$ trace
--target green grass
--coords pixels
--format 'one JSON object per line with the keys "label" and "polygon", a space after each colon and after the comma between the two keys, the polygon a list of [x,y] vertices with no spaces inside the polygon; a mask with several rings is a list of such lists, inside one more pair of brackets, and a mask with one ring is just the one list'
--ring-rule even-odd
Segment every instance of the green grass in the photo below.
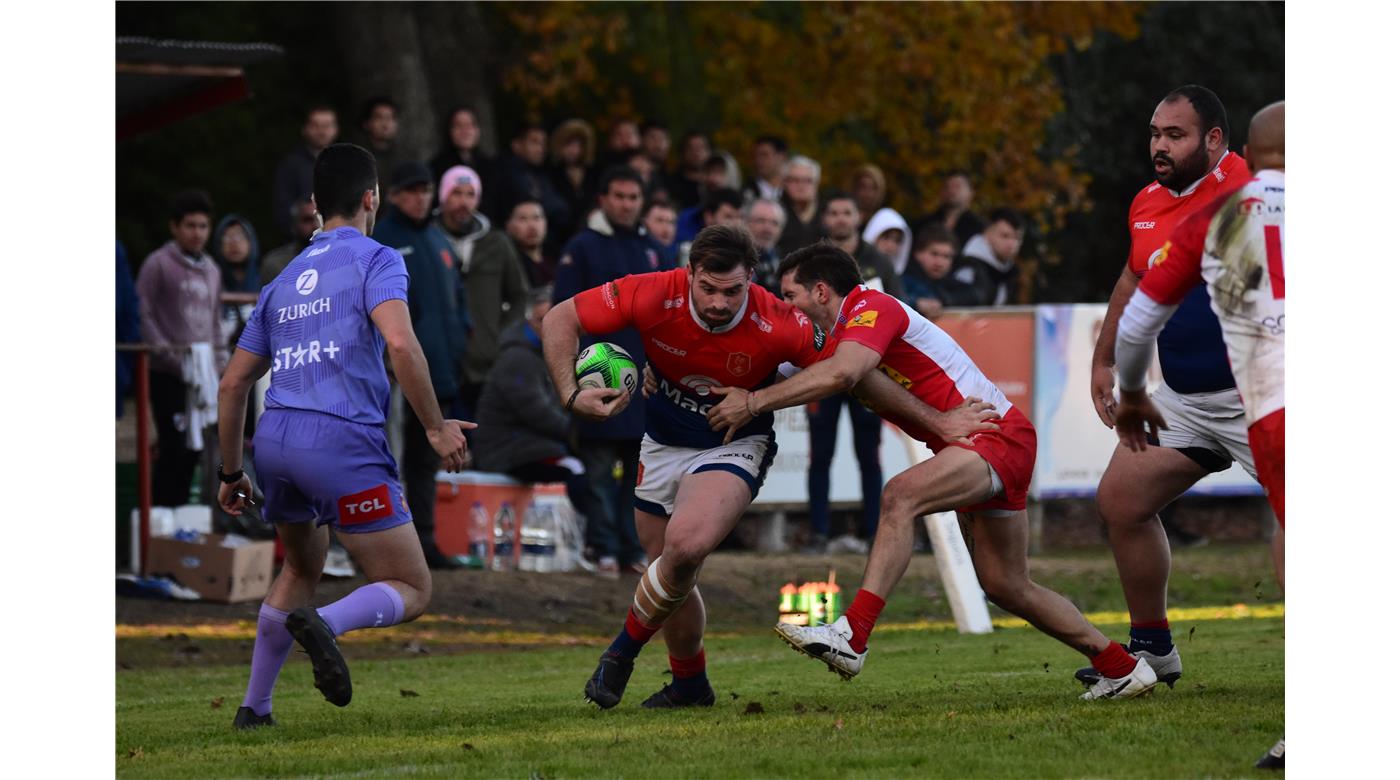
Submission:
{"label": "green grass", "polygon": [[[581,690],[601,648],[557,648],[381,660],[350,657],[356,684],[354,703],[342,710],[325,703],[311,685],[309,664],[294,653],[274,698],[278,727],[237,734],[229,727],[248,673],[243,666],[138,670],[117,674],[117,774],[126,777],[370,776],[575,777],[1235,777],[1257,774],[1251,764],[1283,733],[1283,626],[1279,619],[1181,621],[1176,625],[1187,676],[1172,690],[1129,702],[1084,703],[1070,675],[1084,659],[1031,629],[1007,629],[979,638],[945,630],[877,630],[866,669],[853,683],[842,683],[819,663],[795,654],[769,632],[711,639],[706,646],[719,703],[710,710],[649,712],[637,705],[665,681],[665,653],[658,645],[644,651],[622,705],[604,713],[583,702]],[[1115,638],[1127,633],[1122,625],[1103,627]]]}

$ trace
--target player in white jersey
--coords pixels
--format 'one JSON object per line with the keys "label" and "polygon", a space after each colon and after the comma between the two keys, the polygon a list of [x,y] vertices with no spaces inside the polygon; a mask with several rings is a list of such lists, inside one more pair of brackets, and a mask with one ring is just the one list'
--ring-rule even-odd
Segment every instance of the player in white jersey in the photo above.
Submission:
{"label": "player in white jersey", "polygon": [[[1245,155],[1254,177],[1237,191],[1202,209],[1177,228],[1163,250],[1163,259],[1146,276],[1125,309],[1117,336],[1116,355],[1122,396],[1115,424],[1124,445],[1136,451],[1146,448],[1145,425],[1153,433],[1166,424],[1144,390],[1146,370],[1151,357],[1151,344],[1187,292],[1203,280],[1220,322],[1231,365],[1244,406],[1249,440],[1260,478],[1281,526],[1274,547],[1276,571],[1281,589],[1284,581],[1282,530],[1284,522],[1284,354],[1285,308],[1284,245],[1284,103],[1280,101],[1260,110],[1251,123]],[[1283,768],[1284,745],[1282,740],[1256,764],[1262,768]]]}

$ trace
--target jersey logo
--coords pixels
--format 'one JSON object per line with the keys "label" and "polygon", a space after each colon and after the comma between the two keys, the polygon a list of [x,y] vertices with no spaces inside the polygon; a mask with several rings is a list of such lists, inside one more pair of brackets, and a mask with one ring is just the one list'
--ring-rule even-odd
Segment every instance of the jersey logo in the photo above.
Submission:
{"label": "jersey logo", "polygon": [[444,248],[440,250],[440,257],[445,267],[450,269],[454,267],[453,257],[449,249]]}
{"label": "jersey logo", "polygon": [[687,354],[687,350],[677,348],[665,343],[654,337],[652,339],[653,343],[665,352],[681,357],[685,357]]}
{"label": "jersey logo", "polygon": [[676,296],[678,297],[665,299],[663,302],[663,309],[666,310],[683,308],[684,304],[684,296]]}
{"label": "jersey logo", "polygon": [[1239,215],[1262,214],[1264,210],[1264,203],[1263,199],[1255,197],[1250,197],[1242,200],[1237,206],[1237,212]]}
{"label": "jersey logo", "polygon": [[752,313],[750,318],[759,328],[764,333],[771,333],[773,329],[772,323],[759,316],[757,312]]}
{"label": "jersey logo", "polygon": [[1171,244],[1169,240],[1162,245],[1162,247],[1157,250],[1148,258],[1147,267],[1149,270],[1158,264],[1166,261]]}
{"label": "jersey logo", "polygon": [[1147,230],[1154,229],[1156,225],[1156,221],[1139,221],[1134,223],[1133,228],[1139,230]]}
{"label": "jersey logo", "polygon": [[729,354],[726,364],[726,368],[733,374],[737,376],[742,376],[750,372],[751,366],[751,357],[746,353],[738,352]]}
{"label": "jersey logo", "polygon": [[381,484],[373,488],[354,494],[340,497],[337,501],[339,513],[339,521],[341,525],[353,525],[366,523],[392,516],[394,512],[387,484]]}
{"label": "jersey logo", "polygon": [[305,271],[300,274],[296,281],[296,289],[299,294],[303,296],[310,295],[316,288],[318,281],[318,274],[317,270],[313,268]]}
{"label": "jersey logo", "polygon": [[879,311],[873,310],[863,312],[852,319],[846,325],[847,328],[860,327],[874,327],[878,316]]}
{"label": "jersey logo", "polygon": [[615,282],[609,282],[602,287],[604,303],[609,309],[616,310],[618,307],[618,301],[620,294],[620,290],[618,286]]}
{"label": "jersey logo", "polygon": [[659,266],[659,258],[656,252],[649,248],[646,251],[646,257],[652,269],[657,269]]}
{"label": "jersey logo", "polygon": [[823,350],[826,340],[826,333],[819,324],[812,322],[813,332],[813,344],[815,351],[820,352]]}
{"label": "jersey logo", "polygon": [[697,395],[702,396],[707,396],[710,392],[711,388],[724,386],[720,381],[710,377],[702,375],[687,375],[680,379],[678,383]]}

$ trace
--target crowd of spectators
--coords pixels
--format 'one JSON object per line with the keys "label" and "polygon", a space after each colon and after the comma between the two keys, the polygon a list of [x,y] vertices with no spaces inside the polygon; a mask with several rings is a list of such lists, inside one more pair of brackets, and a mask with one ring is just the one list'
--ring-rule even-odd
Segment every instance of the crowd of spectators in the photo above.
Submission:
{"label": "crowd of spectators", "polygon": [[[972,177],[962,170],[944,176],[941,201],[932,212],[912,219],[887,206],[887,174],[874,164],[859,165],[841,190],[824,183],[821,162],[791,149],[780,135],[759,135],[747,150],[747,169],[701,131],[684,132],[673,149],[671,129],[663,122],[620,119],[607,126],[604,143],[591,123],[574,118],[553,126],[520,123],[499,156],[486,153],[476,111],[456,106],[443,117],[440,149],[420,160],[400,143],[399,109],[390,97],[366,101],[350,139],[341,139],[338,111],[316,104],[304,114],[300,139],[272,170],[271,214],[280,233],[265,255],[251,221],[235,213],[217,219],[209,196],[193,191],[176,196],[170,224],[172,240],[139,266],[140,333],[135,332],[129,293],[119,333],[157,344],[212,343],[215,366],[222,367],[241,320],[238,309],[220,305],[219,292],[258,293],[306,247],[320,224],[310,195],[315,155],[338,139],[358,142],[376,156],[383,198],[372,237],[403,253],[410,275],[409,306],[444,415],[476,420],[477,466],[531,481],[562,480],[585,518],[590,552],[605,575],[646,565],[631,517],[643,404],[633,404],[618,418],[599,424],[569,420],[553,403],[539,356],[539,320],[550,304],[623,275],[684,266],[695,234],[712,224],[746,225],[763,254],[755,280],[778,295],[777,267],[784,254],[822,239],[831,240],[856,258],[866,283],[900,298],[932,320],[950,308],[1016,303],[1024,220],[1014,209],[997,208],[978,214]],[[175,352],[152,355],[151,394],[160,441],[154,484],[157,503],[184,503],[198,451],[190,431],[191,370]],[[880,493],[879,426],[859,405],[830,399],[811,408],[813,549],[823,548],[829,529],[828,474],[842,405],[852,418],[865,498],[859,534],[872,537]],[[433,542],[436,458],[412,413],[400,414],[404,490],[431,565],[452,567]],[[641,339],[633,332],[607,336],[643,362]],[[119,294],[126,260],[118,244]]]}

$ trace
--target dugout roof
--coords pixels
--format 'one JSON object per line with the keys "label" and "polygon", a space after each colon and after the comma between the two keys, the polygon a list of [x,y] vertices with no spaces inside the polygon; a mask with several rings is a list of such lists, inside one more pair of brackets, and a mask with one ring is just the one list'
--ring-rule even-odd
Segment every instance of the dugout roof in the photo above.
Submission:
{"label": "dugout roof", "polygon": [[283,55],[283,48],[273,44],[164,40],[141,37],[117,37],[116,42],[116,109],[118,141],[163,127],[221,106],[247,98],[252,94],[244,70],[245,66]]}

